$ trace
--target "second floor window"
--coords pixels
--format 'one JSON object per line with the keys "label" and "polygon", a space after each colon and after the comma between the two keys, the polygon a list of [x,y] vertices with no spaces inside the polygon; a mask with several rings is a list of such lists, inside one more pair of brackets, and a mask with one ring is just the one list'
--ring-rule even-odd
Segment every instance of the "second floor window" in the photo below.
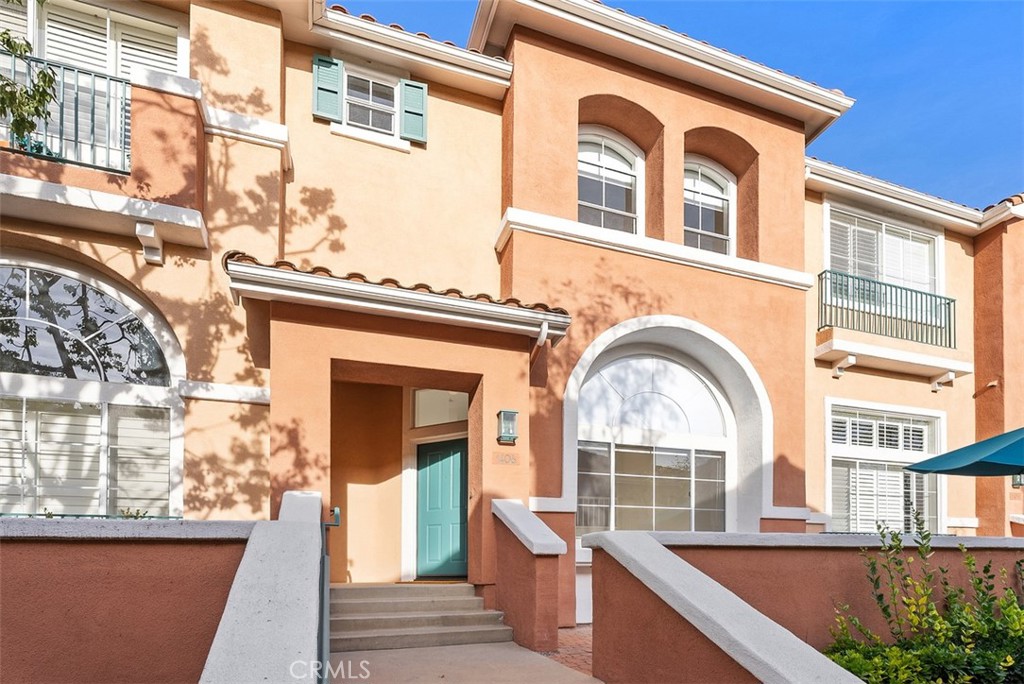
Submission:
{"label": "second floor window", "polygon": [[578,222],[633,234],[643,234],[642,200],[643,194],[643,156],[639,149],[609,129],[593,126],[585,126],[580,129],[578,148]]}
{"label": "second floor window", "polygon": [[709,160],[689,155],[685,166],[684,185],[684,245],[726,255],[735,253],[735,204],[736,186],[735,179],[723,168]]}
{"label": "second floor window", "polygon": [[831,270],[925,292],[937,293],[937,239],[934,235],[891,224],[885,221],[833,208],[830,212],[829,266]]}

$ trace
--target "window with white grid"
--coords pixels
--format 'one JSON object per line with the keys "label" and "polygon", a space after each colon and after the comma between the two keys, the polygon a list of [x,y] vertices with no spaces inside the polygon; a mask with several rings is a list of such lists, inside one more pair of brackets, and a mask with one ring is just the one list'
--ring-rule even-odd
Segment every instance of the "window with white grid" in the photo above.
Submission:
{"label": "window with white grid", "polygon": [[930,293],[938,293],[937,243],[938,239],[935,235],[832,207],[829,212],[829,266],[831,270]]}
{"label": "window with white grid", "polygon": [[905,466],[937,454],[938,422],[937,418],[898,413],[840,407],[832,407],[829,429],[829,451],[831,466],[831,511],[833,531],[874,532],[879,522],[896,529],[913,530],[913,512],[919,511],[932,531],[938,531],[938,476],[913,473],[903,470]]}

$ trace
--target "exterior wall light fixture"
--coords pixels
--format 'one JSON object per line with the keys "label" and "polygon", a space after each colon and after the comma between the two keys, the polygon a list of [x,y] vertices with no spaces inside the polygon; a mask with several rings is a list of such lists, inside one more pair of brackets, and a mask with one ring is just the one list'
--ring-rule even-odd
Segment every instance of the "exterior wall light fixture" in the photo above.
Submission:
{"label": "exterior wall light fixture", "polygon": [[1011,483],[1013,488],[1020,488],[1024,487],[1024,474],[1018,474],[1012,476]]}
{"label": "exterior wall light fixture", "polygon": [[498,435],[497,440],[499,444],[515,445],[518,438],[518,412],[513,410],[500,410],[497,415],[498,419]]}

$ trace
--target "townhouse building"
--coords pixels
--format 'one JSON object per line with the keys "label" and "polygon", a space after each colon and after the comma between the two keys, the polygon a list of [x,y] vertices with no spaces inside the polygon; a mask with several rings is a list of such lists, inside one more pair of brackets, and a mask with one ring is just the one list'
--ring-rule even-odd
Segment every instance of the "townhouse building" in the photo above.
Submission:
{"label": "townhouse building", "polygon": [[512,539],[492,515],[491,500],[518,499],[569,545],[559,562],[559,623],[589,622],[590,558],[578,539],[592,531],[873,532],[878,521],[908,529],[917,510],[936,534],[1009,535],[1024,525],[1024,499],[1008,478],[952,478],[903,472],[906,464],[1024,425],[1024,320],[1024,195],[974,209],[806,156],[806,147],[855,103],[843,93],[800,80],[590,0],[480,0],[467,49],[314,0],[236,2],[48,0],[0,6],[0,27],[33,41],[31,60],[0,54],[0,73],[16,79],[49,67],[58,80],[50,117],[25,139],[0,130],[0,514],[114,515],[125,509],[192,519],[271,518],[285,490],[312,489],[343,511],[343,525],[331,534],[331,581],[361,583],[464,576],[492,603],[500,548]]}

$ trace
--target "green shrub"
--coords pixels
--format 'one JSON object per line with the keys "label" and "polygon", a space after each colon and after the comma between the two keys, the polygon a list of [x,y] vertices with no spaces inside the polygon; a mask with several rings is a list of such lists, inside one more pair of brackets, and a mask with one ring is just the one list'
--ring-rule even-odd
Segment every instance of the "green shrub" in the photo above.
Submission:
{"label": "green shrub", "polygon": [[[875,555],[862,550],[872,594],[890,633],[884,638],[868,629],[846,606],[840,607],[832,633],[834,640],[824,653],[831,659],[869,684],[1024,684],[1024,605],[1013,589],[1006,568],[995,572],[990,562],[979,568],[976,560],[962,544],[960,548],[969,577],[969,587],[953,586],[946,569],[931,567],[931,536],[921,516],[915,513],[916,554],[904,549],[902,533],[879,525],[882,547]],[[1020,581],[1024,582],[1024,559],[1013,569]]]}

